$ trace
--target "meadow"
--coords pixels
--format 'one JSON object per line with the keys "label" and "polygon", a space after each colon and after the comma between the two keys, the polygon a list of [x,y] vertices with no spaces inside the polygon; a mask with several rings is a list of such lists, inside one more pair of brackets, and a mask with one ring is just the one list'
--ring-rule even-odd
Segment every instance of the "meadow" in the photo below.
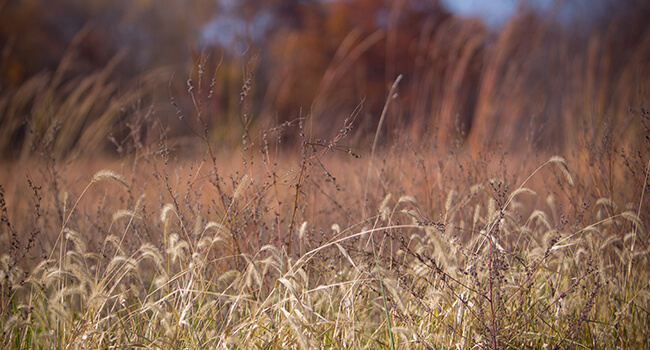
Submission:
{"label": "meadow", "polygon": [[[270,106],[256,107],[258,80],[243,67],[199,57],[179,84],[167,70],[150,70],[118,88],[110,78],[121,57],[90,75],[73,75],[74,46],[52,74],[38,74],[16,88],[0,91],[2,169],[0,175],[0,343],[9,349],[96,349],[129,348],[176,349],[624,349],[645,348],[650,340],[650,252],[647,245],[650,220],[650,113],[647,108],[647,64],[649,32],[640,35],[616,66],[617,51],[594,35],[585,55],[567,53],[571,40],[560,42],[550,50],[526,51],[524,29],[534,25],[525,17],[513,20],[483,54],[487,56],[476,74],[470,64],[477,53],[471,24],[450,41],[459,57],[430,56],[430,74],[418,75],[420,67],[390,82],[382,93],[341,103],[337,83],[345,81],[348,66],[357,64],[372,36],[350,38],[328,65],[311,108],[294,110],[295,118],[279,119]],[[553,100],[566,82],[540,79],[535,61],[544,53],[556,64],[569,56],[572,86],[562,100]],[[479,74],[481,87],[471,129],[460,120],[464,98],[464,75]],[[239,77],[236,86],[218,92],[227,76]],[[165,110],[151,88],[163,85]],[[373,98],[382,101],[375,114],[366,111]],[[467,64],[450,69],[447,63],[459,58]],[[546,28],[531,48],[548,39]],[[433,78],[437,72],[447,72],[443,84]],[[447,22],[446,33],[455,32],[456,24]],[[215,109],[232,99],[227,111]]]}
{"label": "meadow", "polygon": [[[1,198],[4,254],[2,258],[2,342],[10,348],[324,348],[614,348],[641,348],[648,342],[649,268],[647,240],[649,152],[599,145],[565,157],[542,154],[526,157],[495,153],[479,154],[477,159],[462,148],[431,153],[426,146],[405,142],[362,155],[352,153],[341,144],[350,125],[345,125],[330,141],[308,142],[296,150],[281,148],[271,130],[235,153],[221,154],[205,149],[203,159],[176,158],[161,141],[159,149],[109,161],[17,162],[3,172]],[[648,112],[639,111],[634,122],[649,125]]]}

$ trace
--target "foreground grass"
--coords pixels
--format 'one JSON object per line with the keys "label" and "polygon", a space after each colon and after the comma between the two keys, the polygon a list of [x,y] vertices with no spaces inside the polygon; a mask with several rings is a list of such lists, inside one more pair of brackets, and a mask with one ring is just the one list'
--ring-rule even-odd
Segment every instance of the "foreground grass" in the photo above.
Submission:
{"label": "foreground grass", "polygon": [[[538,161],[532,168],[522,159],[483,155],[480,161],[451,152],[445,159],[403,146],[382,152],[371,159],[326,154],[336,147],[304,147],[300,155],[282,155],[262,146],[261,152],[242,151],[243,165],[226,167],[231,174],[220,176],[224,163],[214,160],[176,163],[163,153],[142,159],[121,160],[121,171],[79,172],[51,163],[41,170],[43,186],[36,185],[35,168],[28,168],[28,192],[18,192],[19,186],[2,187],[1,197],[3,245],[9,247],[0,264],[2,341],[9,348],[253,348],[423,348],[642,348],[650,338],[650,282],[647,240],[647,154],[626,163],[632,177],[621,177],[614,169],[604,170],[594,165],[582,167],[578,156],[570,163],[560,156]],[[597,184],[614,183],[606,197]]]}

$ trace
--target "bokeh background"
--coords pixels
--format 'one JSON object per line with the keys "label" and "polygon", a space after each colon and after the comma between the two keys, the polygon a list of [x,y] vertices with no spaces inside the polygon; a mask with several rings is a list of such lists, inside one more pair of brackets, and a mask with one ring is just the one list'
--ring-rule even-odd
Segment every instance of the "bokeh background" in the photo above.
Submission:
{"label": "bokeh background", "polygon": [[613,131],[630,142],[643,137],[630,120],[647,102],[650,80],[650,2],[643,0],[545,0],[484,2],[465,0],[264,0],[113,0],[6,0],[0,1],[0,153],[3,159],[17,159],[45,153],[64,157],[100,151],[109,156],[149,147],[163,135],[176,150],[187,148],[187,140],[207,129],[209,141],[223,148],[241,144],[242,129],[250,129],[252,136],[287,122],[282,140],[289,145],[296,137],[297,120],[305,120],[304,131],[313,139],[330,137],[343,127],[345,118],[356,117],[349,143],[358,149],[368,149],[391,86],[400,73],[403,77],[382,128],[380,144],[389,144],[407,137],[441,148],[460,145],[476,152],[495,147],[513,151],[542,149],[553,153],[582,146]]}

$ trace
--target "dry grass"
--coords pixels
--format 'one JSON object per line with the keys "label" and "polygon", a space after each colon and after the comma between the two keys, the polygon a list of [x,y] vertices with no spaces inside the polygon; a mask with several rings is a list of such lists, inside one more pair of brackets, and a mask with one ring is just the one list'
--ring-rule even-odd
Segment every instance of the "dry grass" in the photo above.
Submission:
{"label": "dry grass", "polygon": [[[183,153],[182,142],[154,121],[153,112],[134,108],[123,134],[112,138],[122,157],[111,160],[84,159],[84,149],[100,148],[121,104],[138,105],[129,94],[121,95],[103,80],[109,68],[95,76],[67,83],[51,78],[30,82],[20,91],[2,93],[0,107],[8,111],[31,110],[25,128],[40,125],[37,131],[22,132],[13,113],[0,121],[6,135],[24,135],[19,151],[24,160],[5,163],[0,175],[0,279],[0,343],[14,349],[73,348],[250,349],[311,348],[392,349],[644,348],[650,339],[650,258],[648,254],[650,147],[650,116],[645,108],[630,108],[624,116],[616,103],[594,106],[594,120],[605,121],[571,129],[560,156],[532,147],[509,153],[496,147],[466,146],[462,132],[441,141],[434,131],[422,138],[410,138],[417,133],[398,128],[390,145],[380,144],[382,124],[395,123],[391,90],[369,151],[348,148],[362,107],[354,108],[326,139],[312,139],[313,115],[308,113],[296,120],[265,129],[256,123],[251,102],[253,75],[245,75],[236,117],[219,133],[210,113],[213,84],[204,77],[201,66],[187,82],[189,108],[170,101],[195,139],[193,158]],[[474,131],[510,136],[522,126],[506,118]],[[495,89],[517,86],[517,82],[503,84],[483,78],[484,90],[478,109],[492,110],[485,105]],[[445,93],[440,115],[454,114],[459,102]],[[242,145],[218,148],[214,141],[233,137],[235,124]],[[494,100],[506,108],[523,108],[525,98]],[[497,55],[483,71],[487,74],[505,62]],[[494,45],[513,43],[511,27]],[[416,99],[411,107],[427,114],[426,100]],[[283,144],[288,135],[298,141],[295,150]],[[631,90],[623,90],[621,104],[629,102]],[[91,93],[76,92],[76,86],[85,85]],[[15,141],[3,138],[2,151]],[[57,118],[70,112],[71,118],[61,123]],[[511,73],[493,76],[517,79]]]}
{"label": "dry grass", "polygon": [[[582,154],[526,160],[490,153],[476,161],[459,148],[443,156],[431,154],[426,145],[410,146],[406,140],[394,148],[379,150],[371,163],[337,151],[350,125],[346,125],[330,142],[306,144],[297,152],[276,147],[274,130],[253,138],[238,160],[173,160],[164,152],[116,161],[113,171],[92,169],[106,163],[82,166],[47,163],[43,169],[33,163],[13,173],[28,173],[27,181],[3,176],[2,203],[2,244],[11,248],[2,256],[2,342],[12,348],[105,348],[120,347],[175,348],[491,348],[642,348],[648,341],[649,278],[647,197],[648,154],[625,150],[625,156],[608,157],[589,153],[591,171],[581,170]],[[638,122],[647,123],[647,112],[638,112]]]}

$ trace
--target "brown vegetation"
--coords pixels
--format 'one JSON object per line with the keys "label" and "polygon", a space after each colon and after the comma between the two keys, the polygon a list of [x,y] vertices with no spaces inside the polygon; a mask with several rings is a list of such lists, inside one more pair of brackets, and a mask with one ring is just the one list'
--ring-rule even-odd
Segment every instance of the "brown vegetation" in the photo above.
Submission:
{"label": "brown vegetation", "polygon": [[[191,136],[198,127],[177,120],[175,108],[168,103],[171,94],[181,115],[191,113],[195,107],[188,95],[186,76],[192,76],[194,88],[213,94],[205,115],[210,131],[219,143],[238,144],[228,131],[241,125],[240,87],[248,80],[246,113],[251,128],[257,132],[300,117],[309,117],[308,135],[314,139],[329,136],[360,103],[363,107],[357,120],[353,143],[366,148],[383,107],[385,95],[398,74],[404,76],[381,137],[394,142],[403,131],[413,138],[435,137],[441,149],[459,140],[470,145],[474,153],[496,146],[512,150],[560,150],[583,147],[582,130],[593,129],[599,138],[605,124],[630,125],[628,108],[642,106],[647,97],[650,55],[647,2],[630,0],[610,6],[608,13],[563,23],[551,13],[540,14],[522,9],[500,31],[488,30],[478,21],[455,18],[435,2],[405,1],[388,2],[370,1],[297,2],[293,7],[281,2],[243,1],[230,10],[213,4],[233,17],[251,21],[250,30],[232,36],[233,43],[217,42],[201,50],[197,41],[182,38],[198,38],[212,8],[200,1],[184,11],[164,11],[154,2],[143,1],[126,8],[120,1],[109,5],[66,3],[56,11],[73,11],[77,31],[88,18],[91,22],[76,36],[50,38],[38,31],[39,26],[19,27],[31,17],[34,23],[57,25],[47,14],[50,5],[5,4],[3,14],[15,19],[0,26],[4,34],[0,105],[2,109],[3,157],[32,152],[8,150],[22,143],[22,148],[34,147],[22,141],[57,126],[66,127],[65,109],[58,109],[57,104],[79,100],[89,88],[87,77],[93,72],[112,84],[100,97],[114,96],[123,110],[121,118],[100,108],[84,113],[85,125],[92,122],[124,130],[133,105],[145,110],[150,103],[155,106],[156,117],[169,127],[169,137]],[[33,101],[51,101],[43,86],[57,89],[52,113],[26,108]],[[111,18],[130,24],[139,35],[106,37],[119,30],[111,25]],[[162,65],[174,71],[173,80],[169,70],[125,81],[124,77]],[[94,54],[102,48],[88,48],[100,42],[110,44],[106,50],[116,53],[119,46],[126,48],[126,55]],[[252,33],[256,18],[271,16],[267,25]],[[33,41],[59,42],[56,51]],[[107,144],[107,135],[97,135],[94,142]],[[69,140],[58,149],[86,143]],[[637,132],[628,128],[625,139],[634,139]],[[50,64],[31,60],[46,56]],[[79,133],[69,133],[67,137],[80,138]],[[137,101],[120,100],[121,94]],[[89,92],[88,103],[97,95]]]}
{"label": "brown vegetation", "polygon": [[[422,11],[409,2],[356,1],[298,2],[288,8],[277,2],[240,1],[247,19],[264,10],[293,20],[270,26],[262,44],[250,39],[251,49],[242,56],[197,51],[187,75],[152,69],[124,81],[118,67],[134,58],[117,54],[97,67],[78,71],[78,55],[91,28],[82,30],[54,67],[32,76],[12,75],[5,52],[1,68],[15,80],[3,80],[0,95],[2,168],[0,180],[0,343],[9,348],[301,348],[463,348],[639,348],[648,344],[650,315],[649,234],[650,114],[646,108],[650,42],[645,1],[630,1],[636,11],[623,11],[588,31],[572,33],[552,21],[522,11],[499,32],[488,31],[478,22],[455,18],[434,5]],[[25,10],[16,3],[3,2],[5,8]],[[158,2],[136,1],[135,9]],[[387,22],[376,22],[380,12]]]}

